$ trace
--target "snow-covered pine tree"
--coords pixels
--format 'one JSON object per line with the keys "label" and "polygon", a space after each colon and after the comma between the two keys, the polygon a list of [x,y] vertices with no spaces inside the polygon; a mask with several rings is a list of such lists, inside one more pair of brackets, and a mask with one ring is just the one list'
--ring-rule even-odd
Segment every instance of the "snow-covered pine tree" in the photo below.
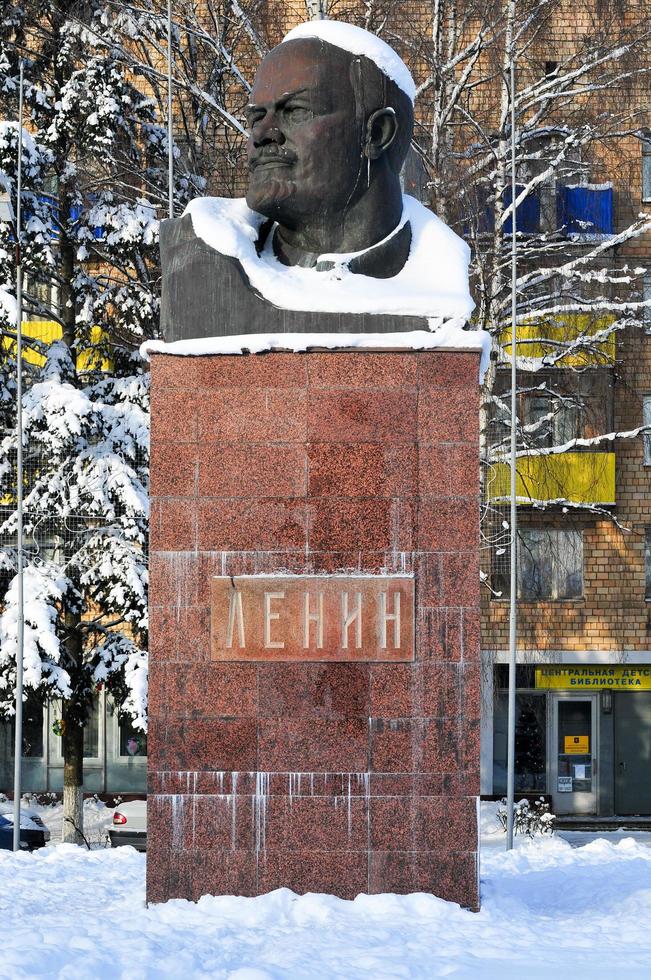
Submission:
{"label": "snow-covered pine tree", "polygon": [[[83,727],[98,687],[105,684],[119,708],[143,728],[146,723],[148,378],[137,354],[138,344],[157,330],[157,207],[166,200],[166,136],[144,82],[124,62],[124,48],[100,3],[1,2],[0,39],[0,116],[6,120],[0,127],[0,179],[15,201],[16,182],[18,60],[25,65],[25,108],[22,253],[25,281],[24,434],[25,478],[25,687],[42,699],[61,703],[60,731],[64,762],[64,838],[79,841],[82,829]],[[0,576],[0,712],[9,717],[13,711],[16,646],[16,600],[15,272],[13,230],[0,224]],[[191,184],[180,178],[176,190],[181,202]]]}

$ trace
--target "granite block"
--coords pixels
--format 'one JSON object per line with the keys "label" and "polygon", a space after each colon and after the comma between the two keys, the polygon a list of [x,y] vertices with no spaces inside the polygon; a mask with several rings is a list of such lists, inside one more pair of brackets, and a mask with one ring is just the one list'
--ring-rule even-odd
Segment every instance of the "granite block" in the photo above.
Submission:
{"label": "granite block", "polygon": [[395,796],[386,798],[374,796],[370,802],[370,850],[375,851],[474,851],[477,846],[477,811],[475,798],[450,798],[438,796]]}
{"label": "granite block", "polygon": [[166,902],[171,898],[183,898],[190,899],[192,894],[191,866],[185,855],[178,853],[174,853],[160,846],[153,838],[148,840],[147,849],[146,876],[146,890],[147,902],[153,904]]}
{"label": "granite block", "polygon": [[160,497],[151,499],[150,526],[150,551],[186,552],[196,550],[197,542],[197,513],[196,502],[191,498]]}
{"label": "granite block", "polygon": [[249,498],[268,497],[271,492],[276,497],[298,498],[305,495],[307,487],[307,453],[302,446],[278,444],[269,445],[251,444],[242,446],[202,443],[198,447],[198,494],[204,497],[230,497]]}
{"label": "granite block", "polygon": [[477,771],[480,766],[480,722],[479,718],[475,716],[463,718],[463,736],[459,746],[459,768],[464,771]]}
{"label": "granite block", "polygon": [[361,357],[343,357],[338,353],[319,353],[308,358],[308,384],[310,388],[321,389],[363,389],[367,388],[387,390],[396,389],[412,389],[416,387],[417,371],[417,357],[412,354],[386,352],[386,353],[365,352]]}
{"label": "granite block", "polygon": [[476,549],[452,553],[448,552],[440,556],[442,583],[440,603],[444,605],[479,606],[480,590],[480,572],[478,551]]}
{"label": "granite block", "polygon": [[286,850],[291,852],[305,850],[324,851],[366,851],[368,847],[368,804],[365,798],[347,798],[343,796],[323,797],[303,797],[269,796],[266,801],[265,814],[264,847],[269,850],[276,851]]}
{"label": "granite block", "polygon": [[147,784],[149,791],[169,800],[171,796],[185,795],[191,798],[197,795],[220,796],[229,795],[250,796],[256,794],[257,775],[254,771],[196,770],[150,770],[151,781]]}
{"label": "granite block", "polygon": [[259,894],[257,880],[257,856],[254,850],[248,849],[238,850],[228,849],[219,849],[204,847],[184,853],[183,857],[191,869],[191,891],[187,898],[196,901],[204,895],[230,895],[250,897]]}
{"label": "granite block", "polygon": [[400,551],[411,550],[413,534],[413,513],[408,501],[370,497],[358,499],[317,498],[312,505],[313,517],[309,540],[310,547],[318,551],[333,551],[339,548],[372,550],[385,548]]}
{"label": "granite block", "polygon": [[176,719],[152,717],[150,721],[150,737],[148,741],[149,763],[153,769],[177,770],[205,769],[209,770],[254,771],[258,769],[256,729],[256,720],[230,719]]}
{"label": "granite block", "polygon": [[308,437],[310,442],[359,443],[377,442],[383,445],[414,443],[416,439],[417,417],[416,394],[406,391],[349,390],[344,392],[320,391],[311,389],[308,398]]}
{"label": "granite block", "polygon": [[462,615],[462,653],[464,661],[478,661],[480,657],[480,634],[481,628],[480,615],[480,611],[477,606],[476,608],[464,609]]}
{"label": "granite block", "polygon": [[322,851],[311,849],[293,852],[267,850],[260,855],[258,867],[258,893],[264,893],[282,887],[289,888],[299,894],[311,892],[318,893],[335,894],[344,899],[354,899],[358,894],[368,892],[368,863],[367,852],[353,852],[329,850]]}
{"label": "granite block", "polygon": [[246,387],[242,388],[219,389],[211,388],[198,392],[196,414],[197,439],[201,442],[233,443],[244,444],[252,443],[267,444],[305,442],[307,435],[307,391],[303,388],[273,388],[259,389]]}
{"label": "granite block", "polygon": [[418,697],[415,715],[430,718],[457,718],[462,712],[462,693],[461,674],[459,665],[455,663],[429,661],[417,664],[415,668],[417,680]]}
{"label": "granite block", "polygon": [[439,351],[432,354],[425,354],[416,356],[417,370],[417,381],[419,386],[427,386],[449,388],[470,388],[477,398],[479,391],[479,352],[447,352]]}
{"label": "granite block", "polygon": [[151,423],[150,436],[153,445],[159,441],[171,441],[175,443],[193,443],[197,441],[198,427],[197,415],[198,411],[198,401],[194,391],[175,388],[160,387],[155,376],[155,366],[152,368],[154,376],[152,380],[150,412]]}
{"label": "granite block", "polygon": [[169,552],[153,551],[149,558],[149,607],[173,606],[177,609],[202,604],[203,600],[199,600],[199,585],[203,583],[198,554],[191,552]]}
{"label": "granite block", "polygon": [[439,796],[446,791],[452,795],[459,795],[456,786],[451,789],[444,774],[436,773],[395,773],[371,772],[370,777],[370,797],[406,797]]}
{"label": "granite block", "polygon": [[361,663],[341,663],[321,664],[307,663],[295,664],[260,664],[257,669],[259,681],[259,717],[280,718],[330,718],[335,719],[356,718],[367,718],[369,713],[369,666]]}
{"label": "granite block", "polygon": [[352,497],[373,496],[378,497],[413,496],[416,488],[416,451],[414,446],[386,446],[364,443],[347,445],[328,443],[312,443],[308,452],[309,467],[308,494],[313,497]]}
{"label": "granite block", "polygon": [[255,831],[254,798],[250,796],[229,794],[219,795],[195,794],[186,801],[184,817],[184,848],[202,851],[217,850],[235,852],[252,852],[256,846]]}
{"label": "granite block", "polygon": [[280,771],[303,772],[321,771],[340,772],[366,772],[368,768],[368,721],[362,718],[334,719],[315,719],[261,718],[258,723],[258,768],[263,771]]}
{"label": "granite block", "polygon": [[420,661],[431,659],[442,661],[459,661],[462,656],[462,610],[453,607],[445,608],[433,608],[421,607],[417,614],[416,639],[416,659]]}
{"label": "granite block", "polygon": [[415,668],[415,664],[375,664],[370,667],[370,715],[375,718],[408,718],[413,716],[417,702],[417,688]]}
{"label": "granite block", "polygon": [[421,445],[445,443],[465,443],[477,446],[479,438],[479,386],[470,388],[420,386],[418,404],[418,440]]}
{"label": "granite block", "polygon": [[192,497],[197,495],[197,481],[199,465],[198,448],[193,444],[156,440],[152,440],[150,454],[150,492],[152,496]]}
{"label": "granite block", "polygon": [[441,552],[437,551],[433,552],[420,551],[416,553],[415,561],[417,592],[417,602],[420,607],[436,607],[448,604],[443,599],[443,582]]}
{"label": "granite block", "polygon": [[422,852],[415,853],[394,851],[382,852],[373,851],[370,856],[369,879],[369,893],[374,894],[389,892],[403,894],[422,891],[432,893],[444,899],[474,910],[479,908],[477,855],[473,852],[456,852],[451,854],[444,851]]}
{"label": "granite block", "polygon": [[250,551],[305,547],[307,543],[308,509],[304,502],[287,499],[254,498],[232,499],[202,500],[198,506],[198,546],[201,551]]}
{"label": "granite block", "polygon": [[166,667],[162,679],[165,708],[170,717],[187,717],[191,718],[226,717],[235,718],[256,717],[258,704],[258,681],[256,665],[241,663],[175,664]]}
{"label": "granite block", "polygon": [[445,718],[441,719],[371,719],[371,766],[373,771],[388,773],[410,772],[433,773],[455,772],[459,768],[460,754],[459,738],[460,730],[458,719]]}
{"label": "granite block", "polygon": [[456,550],[467,551],[477,547],[479,528],[479,506],[478,497],[421,497],[419,502],[418,521],[416,536],[416,547],[421,550],[430,551]]}
{"label": "granite block", "polygon": [[478,662],[464,662],[461,671],[461,694],[462,700],[461,705],[463,717],[470,719],[477,718],[479,714],[479,707],[481,703],[482,669],[482,665]]}
{"label": "granite block", "polygon": [[149,633],[149,655],[153,662],[202,662],[210,659],[210,648],[209,607],[196,606],[192,607],[166,607],[152,606],[150,610]]}
{"label": "granite block", "polygon": [[423,724],[423,733],[418,762],[417,771],[440,773],[455,773],[459,771],[468,724],[466,719],[461,720],[457,718],[444,717],[425,720]]}
{"label": "granite block", "polygon": [[197,356],[180,358],[172,355],[154,353],[151,357],[152,387],[165,388],[180,388],[188,390],[230,388],[303,388],[307,386],[307,366],[305,358],[292,354],[276,353],[272,355],[237,355]]}

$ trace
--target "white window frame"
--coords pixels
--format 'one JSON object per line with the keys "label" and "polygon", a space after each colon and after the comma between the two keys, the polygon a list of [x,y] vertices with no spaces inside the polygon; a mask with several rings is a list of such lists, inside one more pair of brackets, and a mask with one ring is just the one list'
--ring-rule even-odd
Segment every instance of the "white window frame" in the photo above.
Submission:
{"label": "white window frame", "polygon": [[641,178],[641,197],[643,203],[651,202],[651,145],[642,142]]}
{"label": "white window frame", "polygon": [[642,320],[646,334],[651,334],[651,269],[643,274],[642,285],[642,300],[649,305],[642,308]]}
{"label": "white window frame", "polygon": [[[642,425],[651,425],[651,393],[647,393],[643,395],[642,406]],[[651,431],[643,433],[643,466],[651,466]]]}

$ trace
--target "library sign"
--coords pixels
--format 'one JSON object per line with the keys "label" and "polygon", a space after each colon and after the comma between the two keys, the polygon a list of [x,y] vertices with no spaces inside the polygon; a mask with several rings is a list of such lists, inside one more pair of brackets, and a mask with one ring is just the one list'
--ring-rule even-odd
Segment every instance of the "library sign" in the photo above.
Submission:
{"label": "library sign", "polygon": [[414,661],[414,578],[408,575],[334,575],[215,576],[211,581],[211,658],[222,661]]}
{"label": "library sign", "polygon": [[651,666],[606,665],[602,666],[550,666],[537,667],[535,673],[535,685],[537,689],[554,690],[605,690],[630,691],[651,690]]}

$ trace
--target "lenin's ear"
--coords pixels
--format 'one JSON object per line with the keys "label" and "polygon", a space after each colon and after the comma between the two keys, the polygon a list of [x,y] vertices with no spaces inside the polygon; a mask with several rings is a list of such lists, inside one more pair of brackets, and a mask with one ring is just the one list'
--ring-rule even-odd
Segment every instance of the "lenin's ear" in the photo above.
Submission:
{"label": "lenin's ear", "polygon": [[398,122],[394,111],[390,106],[374,111],[370,116],[366,124],[366,132],[364,148],[365,155],[371,160],[376,160],[386,151],[396,137],[398,130]]}

